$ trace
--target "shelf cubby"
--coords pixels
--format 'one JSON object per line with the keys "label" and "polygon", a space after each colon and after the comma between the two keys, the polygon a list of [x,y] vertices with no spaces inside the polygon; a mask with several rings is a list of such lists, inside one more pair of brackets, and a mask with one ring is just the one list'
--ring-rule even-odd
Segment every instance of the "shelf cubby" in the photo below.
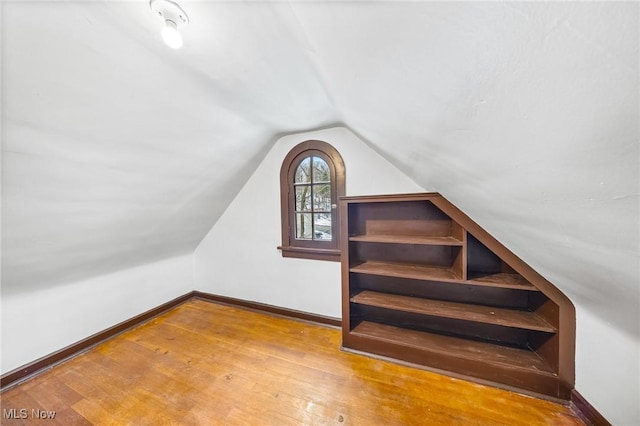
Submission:
{"label": "shelf cubby", "polygon": [[501,365],[511,369],[518,369],[552,377],[557,377],[557,373],[553,371],[543,359],[531,351],[519,348],[491,344],[480,341],[465,339],[438,334],[424,332],[367,321],[363,321],[353,330],[355,334],[374,337],[408,347],[413,347],[417,349],[425,349],[431,352],[445,354],[452,357],[481,360],[486,363]]}
{"label": "shelf cubby", "polygon": [[484,323],[535,331],[554,333],[558,330],[533,312],[526,310],[518,310],[501,308],[489,306],[461,303],[384,293],[365,290],[352,297],[350,302],[395,310],[433,316],[457,319],[473,322]]}
{"label": "shelf cubby", "polygon": [[427,280],[433,280],[457,282],[461,280],[460,276],[450,267],[396,262],[376,261],[364,261],[351,267],[350,271],[355,273],[414,279]]}

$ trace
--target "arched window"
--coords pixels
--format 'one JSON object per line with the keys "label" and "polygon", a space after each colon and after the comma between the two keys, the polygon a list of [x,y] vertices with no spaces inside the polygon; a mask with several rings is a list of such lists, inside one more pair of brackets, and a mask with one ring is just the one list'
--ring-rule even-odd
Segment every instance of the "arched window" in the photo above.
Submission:
{"label": "arched window", "polygon": [[290,151],[283,162],[280,175],[282,222],[282,244],[281,248],[283,257],[291,257],[340,261],[339,209],[337,207],[339,196],[345,195],[345,167],[340,154],[329,144],[323,141],[309,140],[299,144]]}

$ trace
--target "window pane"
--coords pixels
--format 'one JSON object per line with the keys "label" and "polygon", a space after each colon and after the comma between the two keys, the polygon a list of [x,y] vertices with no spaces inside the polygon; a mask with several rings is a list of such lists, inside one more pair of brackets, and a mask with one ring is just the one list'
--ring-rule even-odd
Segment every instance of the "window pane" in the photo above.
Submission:
{"label": "window pane", "polygon": [[318,214],[314,214],[314,226],[315,224],[314,240],[332,240],[331,227],[331,213],[320,213]]}
{"label": "window pane", "polygon": [[331,211],[331,186],[326,184],[320,185],[313,185],[314,194],[313,199],[313,211]]}
{"label": "window pane", "polygon": [[313,157],[313,182],[330,182],[330,173],[328,164],[321,158],[317,157]]}
{"label": "window pane", "polygon": [[304,183],[311,182],[310,169],[311,157],[307,157],[301,161],[296,170],[294,177],[294,183]]}
{"label": "window pane", "polygon": [[295,187],[296,196],[295,201],[295,211],[311,211],[311,185],[304,185]]}
{"label": "window pane", "polygon": [[311,239],[312,232],[311,215],[310,213],[296,213],[296,239]]}

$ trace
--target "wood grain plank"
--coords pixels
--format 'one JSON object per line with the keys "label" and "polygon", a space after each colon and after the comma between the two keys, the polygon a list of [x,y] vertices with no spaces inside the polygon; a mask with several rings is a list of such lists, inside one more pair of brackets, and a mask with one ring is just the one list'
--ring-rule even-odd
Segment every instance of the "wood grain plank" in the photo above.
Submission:
{"label": "wood grain plank", "polygon": [[488,285],[497,287],[519,289],[533,291],[539,291],[534,286],[521,276],[517,274],[505,273],[496,273],[492,274],[478,275],[471,276],[468,282],[471,284]]}
{"label": "wood grain plank", "polygon": [[349,236],[349,241],[359,242],[374,243],[403,244],[428,245],[462,246],[463,242],[460,240],[451,236],[435,236],[413,235],[405,235],[395,234],[391,235],[379,234],[366,234],[362,235]]}
{"label": "wood grain plank", "polygon": [[365,290],[352,297],[350,301],[360,304],[396,310],[440,317],[451,318],[517,328],[554,333],[556,329],[534,313],[528,311],[452,302],[398,295]]}
{"label": "wood grain plank", "polygon": [[437,267],[422,265],[392,262],[378,261],[367,261],[350,267],[350,272],[365,274],[377,275],[404,278],[441,281],[456,282],[460,281],[460,277],[457,277],[451,268]]}
{"label": "wood grain plank", "polygon": [[[389,362],[340,351],[341,331],[334,329],[197,300],[192,300],[141,326],[120,335],[2,394],[2,408],[38,408],[58,411],[58,424],[97,424],[101,425],[144,424],[200,425],[205,424],[265,424],[404,425],[408,424],[511,425],[543,425],[554,424],[579,425],[583,424],[567,407],[521,395]],[[28,424],[11,420],[10,424]]]}
{"label": "wood grain plank", "polygon": [[451,268],[447,268],[396,262],[376,261],[366,261],[351,266],[349,271],[356,273],[401,278],[446,282],[470,285],[501,288],[516,289],[528,291],[539,291],[536,287],[517,274],[511,274],[501,273],[482,276],[477,276],[471,279],[464,280],[454,272]]}
{"label": "wood grain plank", "polygon": [[448,354],[453,357],[472,359],[480,359],[484,362],[525,370],[552,377],[556,375],[543,360],[534,353],[526,350],[465,339],[406,329],[367,321],[362,321],[351,333],[355,335],[371,336],[381,340],[395,343],[419,349]]}

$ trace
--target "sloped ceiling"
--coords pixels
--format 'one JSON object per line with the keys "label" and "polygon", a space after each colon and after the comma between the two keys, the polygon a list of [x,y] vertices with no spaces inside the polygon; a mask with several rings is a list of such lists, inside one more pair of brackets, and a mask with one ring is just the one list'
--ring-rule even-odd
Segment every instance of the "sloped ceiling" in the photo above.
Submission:
{"label": "sloped ceiling", "polygon": [[87,277],[194,250],[258,164],[278,133],[318,127],[337,120],[337,111],[305,52],[286,25],[289,9],[267,4],[231,4],[183,3],[193,20],[185,34],[186,47],[174,52],[159,40],[160,24],[146,2],[2,2],[3,181],[3,290],[10,291]]}
{"label": "sloped ceiling", "polygon": [[320,2],[197,2],[181,1],[192,21],[183,32],[185,46],[177,52],[164,46],[159,37],[160,25],[145,1],[119,2],[2,2],[2,241],[3,291],[22,290],[90,276],[193,250],[225,209],[279,135],[343,123],[422,186],[440,191],[501,241],[585,306],[593,305],[605,319],[638,337],[638,3]]}

